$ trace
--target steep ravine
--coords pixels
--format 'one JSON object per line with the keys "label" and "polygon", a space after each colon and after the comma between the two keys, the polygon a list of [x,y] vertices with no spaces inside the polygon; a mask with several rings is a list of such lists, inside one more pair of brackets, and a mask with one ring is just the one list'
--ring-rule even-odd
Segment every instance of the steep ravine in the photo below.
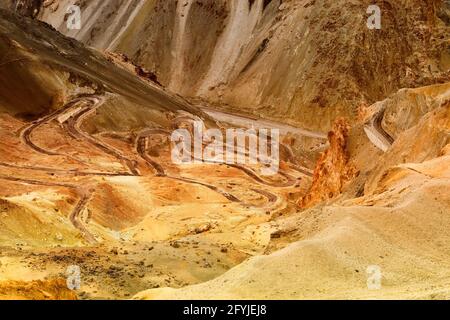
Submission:
{"label": "steep ravine", "polygon": [[[95,47],[124,53],[137,63],[155,72],[161,82],[172,90],[185,96],[200,97],[220,108],[240,110],[267,117],[276,118],[304,127],[327,130],[338,116],[354,118],[360,105],[369,105],[388,96],[403,87],[415,87],[449,80],[448,11],[449,3],[441,0],[428,0],[424,3],[417,0],[385,1],[380,5],[382,12],[382,30],[369,30],[366,24],[369,16],[366,12],[371,1],[281,0],[264,1],[186,0],[180,1],[168,0],[97,1],[53,0],[46,2],[39,18],[50,23],[62,32]],[[81,30],[67,30],[64,19],[67,6],[76,2],[81,6],[83,23]]]}

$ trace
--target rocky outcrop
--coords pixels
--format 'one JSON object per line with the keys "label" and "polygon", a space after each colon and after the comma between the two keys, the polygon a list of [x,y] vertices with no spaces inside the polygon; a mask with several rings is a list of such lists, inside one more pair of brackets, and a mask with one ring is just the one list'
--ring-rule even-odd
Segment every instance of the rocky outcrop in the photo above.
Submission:
{"label": "rocky outcrop", "polygon": [[109,61],[123,67],[131,72],[134,72],[138,76],[160,86],[162,86],[157,77],[155,73],[147,70],[141,66],[137,65],[130,60],[126,55],[106,51],[105,53]]}
{"label": "rocky outcrop", "polygon": [[308,192],[299,202],[300,207],[307,208],[324,201],[338,196],[342,192],[344,185],[355,176],[355,170],[349,162],[349,155],[347,149],[347,144],[348,132],[350,128],[348,121],[340,117],[335,123],[332,130],[328,135],[330,146],[321,156],[314,171],[312,186]]}

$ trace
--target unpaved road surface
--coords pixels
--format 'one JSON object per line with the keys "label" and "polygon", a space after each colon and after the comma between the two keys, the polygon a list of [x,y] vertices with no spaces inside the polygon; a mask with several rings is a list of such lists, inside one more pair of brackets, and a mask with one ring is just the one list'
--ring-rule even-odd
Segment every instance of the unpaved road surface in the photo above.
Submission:
{"label": "unpaved road surface", "polygon": [[376,147],[385,152],[390,148],[394,141],[394,140],[382,127],[382,122],[384,115],[384,109],[374,114],[372,118],[364,125],[364,130],[366,134],[369,139]]}

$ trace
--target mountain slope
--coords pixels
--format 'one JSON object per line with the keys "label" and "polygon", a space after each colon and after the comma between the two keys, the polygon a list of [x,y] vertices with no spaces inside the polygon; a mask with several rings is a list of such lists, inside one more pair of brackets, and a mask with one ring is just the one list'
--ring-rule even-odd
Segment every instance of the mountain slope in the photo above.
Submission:
{"label": "mountain slope", "polygon": [[[418,107],[411,114],[418,110],[426,112],[406,130],[401,123],[396,128],[399,132],[393,145],[384,154],[367,140],[361,140],[355,132],[349,136],[349,154],[354,165],[361,170],[360,177],[345,188],[342,195],[331,200],[323,201],[315,207],[287,217],[280,217],[265,255],[251,258],[218,278],[204,283],[179,289],[167,288],[147,290],[136,295],[135,299],[335,299],[449,299],[450,261],[449,257],[450,197],[448,190],[450,182],[450,89],[448,84],[416,89],[408,94],[403,91],[392,97],[396,104],[390,103],[387,118],[392,118],[393,110],[404,111],[403,106],[416,102]],[[372,291],[368,286],[372,270],[371,265],[381,272],[380,288]],[[353,185],[360,183],[365,189],[361,195],[355,197]],[[422,99],[413,100],[414,94],[421,95]],[[432,109],[425,111],[427,104],[434,105]],[[399,122],[408,117],[399,116]],[[332,179],[334,175],[320,179]]]}
{"label": "mountain slope", "polygon": [[192,0],[178,1],[151,0],[147,1],[77,1],[82,9],[84,25],[81,30],[67,30],[64,20],[66,6],[76,1],[54,1],[40,12],[40,18],[50,23],[62,32],[95,47],[124,53],[137,63],[155,72],[162,83],[170,89],[183,95],[202,98],[222,108],[241,110],[267,117],[276,118],[309,128],[328,130],[336,117],[343,116],[354,118],[360,105],[369,105],[388,96],[403,87],[415,87],[448,80],[450,50],[448,44],[450,3],[439,0],[420,1],[416,0],[384,1],[382,5],[382,30],[369,30],[367,26],[369,0],[357,1],[296,0],[286,1],[241,0],[233,1]]}
{"label": "mountain slope", "polygon": [[[407,298],[434,299],[449,298],[450,156],[449,1],[387,0],[382,2],[382,30],[369,30],[366,25],[368,1],[282,0],[203,0],[191,1],[9,0],[0,3],[0,27],[0,299],[27,290],[25,295],[43,297],[38,285],[53,287],[55,298],[75,295],[62,289],[60,277],[74,264],[82,271],[82,289],[77,292],[81,299],[122,299],[134,296],[138,299],[228,299]],[[177,163],[172,160],[172,130],[183,128],[194,132],[194,121],[203,121],[206,128],[279,128],[281,135],[279,172],[271,177],[262,176],[260,164]],[[81,7],[81,30],[66,29],[67,7],[73,3]],[[381,271],[381,287],[376,291],[369,287],[373,269]]]}

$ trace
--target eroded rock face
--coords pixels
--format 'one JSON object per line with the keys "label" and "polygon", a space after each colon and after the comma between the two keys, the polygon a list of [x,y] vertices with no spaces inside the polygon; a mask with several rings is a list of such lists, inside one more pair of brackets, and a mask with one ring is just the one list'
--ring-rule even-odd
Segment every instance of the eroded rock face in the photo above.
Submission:
{"label": "eroded rock face", "polygon": [[[155,73],[162,84],[183,95],[201,97],[211,103],[287,121],[307,127],[328,130],[336,117],[343,116],[354,119],[358,105],[371,104],[405,87],[415,87],[449,80],[450,53],[447,42],[449,31],[448,2],[437,0],[389,0],[380,4],[382,15],[382,29],[370,30],[367,26],[367,8],[372,2],[367,0],[359,2],[318,0],[262,1],[237,0],[233,1],[192,0],[178,1],[155,0],[149,1],[88,1],[63,0],[55,1],[40,13],[40,18],[56,27],[60,31],[89,45],[126,54],[136,63]],[[68,30],[65,23],[67,6],[77,3],[82,10],[82,29]]]}
{"label": "eroded rock face", "polygon": [[430,111],[421,118],[416,125],[401,133],[388,152],[382,155],[378,161],[373,171],[367,180],[365,188],[367,194],[380,189],[379,183],[388,175],[390,168],[400,166],[406,163],[420,163],[431,160],[438,157],[446,152],[450,139],[450,101],[447,101],[435,109]]}
{"label": "eroded rock face", "polygon": [[382,102],[382,107],[385,111],[382,123],[383,128],[393,137],[395,138],[405,131],[416,125],[424,115],[446,104],[450,101],[450,83],[446,83],[444,84],[425,87],[414,89],[406,89],[402,90],[388,99]]}
{"label": "eroded rock face", "polygon": [[348,133],[350,126],[347,120],[341,118],[336,121],[331,132],[328,135],[330,146],[321,156],[316,166],[313,177],[313,182],[308,194],[299,201],[299,205],[303,208],[307,208],[324,201],[335,197],[342,193],[343,186],[355,176],[355,169],[349,163],[349,155],[347,149],[347,143]]}

